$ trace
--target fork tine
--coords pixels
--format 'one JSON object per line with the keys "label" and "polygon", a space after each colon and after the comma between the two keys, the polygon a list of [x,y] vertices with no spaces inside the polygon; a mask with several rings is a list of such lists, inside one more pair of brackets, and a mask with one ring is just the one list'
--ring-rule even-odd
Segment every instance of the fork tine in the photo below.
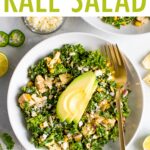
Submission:
{"label": "fork tine", "polygon": [[112,46],[114,51],[114,55],[116,56],[116,60],[117,60],[119,66],[123,66],[124,64],[122,56],[117,45],[114,45]]}
{"label": "fork tine", "polygon": [[118,45],[116,43],[116,47],[118,51],[118,53],[121,59],[122,64],[124,65],[125,64],[124,61],[123,56],[120,51]]}
{"label": "fork tine", "polygon": [[105,45],[103,45],[100,50],[103,56],[107,57],[106,48],[105,50]]}
{"label": "fork tine", "polygon": [[115,70],[118,70],[118,67],[116,58],[113,51],[114,51],[112,45],[110,44],[106,47],[108,47],[108,51],[107,49],[108,54],[111,59],[112,62]]}

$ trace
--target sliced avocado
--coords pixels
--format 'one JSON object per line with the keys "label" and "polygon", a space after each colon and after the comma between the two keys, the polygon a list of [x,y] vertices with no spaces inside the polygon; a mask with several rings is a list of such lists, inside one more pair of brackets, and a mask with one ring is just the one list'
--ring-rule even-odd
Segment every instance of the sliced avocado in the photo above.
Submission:
{"label": "sliced avocado", "polygon": [[80,99],[80,101],[79,106],[78,104],[76,108],[78,109],[74,115],[74,116],[69,115],[66,120],[67,120],[68,123],[71,123],[73,121],[76,123],[78,123],[80,120],[89,102],[91,98],[97,87],[98,83],[98,81],[95,81],[93,87],[92,85],[91,89],[89,89],[84,98]]}
{"label": "sliced avocado", "polygon": [[84,105],[81,105],[84,107],[81,108],[80,106],[80,109],[78,109],[78,113],[77,114],[73,120],[77,125],[78,123],[79,122],[87,107],[89,102],[92,97],[92,96],[96,89],[98,85],[98,81],[95,81],[93,86],[91,90],[90,92],[89,90],[89,94],[88,92],[85,99],[87,100],[84,101]]}
{"label": "sliced avocado", "polygon": [[85,102],[87,96],[86,96],[89,92],[94,83],[96,79],[96,77],[94,73],[92,72],[88,72],[79,76],[71,82],[69,86],[66,89],[60,96],[58,100],[57,106],[56,107],[56,111],[58,118],[60,118],[61,121],[65,121],[67,119],[68,122],[72,122],[72,120],[78,111],[78,105],[82,105],[82,103],[80,103],[82,100],[83,98]]}

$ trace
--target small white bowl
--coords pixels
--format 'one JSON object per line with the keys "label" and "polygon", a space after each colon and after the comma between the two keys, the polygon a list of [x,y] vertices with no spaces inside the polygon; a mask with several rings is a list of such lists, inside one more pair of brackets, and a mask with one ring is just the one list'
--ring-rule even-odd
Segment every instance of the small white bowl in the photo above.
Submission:
{"label": "small white bowl", "polygon": [[44,31],[36,30],[33,26],[32,27],[26,19],[28,17],[23,17],[23,21],[25,25],[26,25],[29,30],[35,33],[43,35],[49,34],[54,32],[61,28],[61,27],[65,21],[65,19],[63,16],[62,21],[55,29],[54,29],[50,31],[46,31],[48,32]]}

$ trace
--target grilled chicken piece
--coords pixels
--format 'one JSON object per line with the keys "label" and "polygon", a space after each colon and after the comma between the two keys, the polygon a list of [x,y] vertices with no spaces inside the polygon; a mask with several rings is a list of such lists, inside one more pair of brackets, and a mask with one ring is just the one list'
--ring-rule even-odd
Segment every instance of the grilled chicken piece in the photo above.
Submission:
{"label": "grilled chicken piece", "polygon": [[147,17],[137,17],[136,20],[141,22],[143,24],[147,24],[149,20],[149,18]]}
{"label": "grilled chicken piece", "polygon": [[35,80],[35,85],[41,94],[42,93],[43,93],[47,91],[47,90],[45,86],[45,82],[44,78],[40,75],[38,75]]}
{"label": "grilled chicken piece", "polygon": [[52,142],[46,144],[46,147],[50,150],[61,150],[61,148],[56,142],[52,141]]}
{"label": "grilled chicken piece", "polygon": [[67,74],[63,74],[59,75],[59,77],[61,81],[62,84],[66,84],[71,80],[72,76],[71,75],[66,73]]}
{"label": "grilled chicken piece", "polygon": [[54,66],[58,61],[59,63],[60,57],[60,52],[56,52],[56,53],[53,59],[52,59],[49,57],[47,57],[45,58],[46,62],[48,68],[50,69],[54,68]]}
{"label": "grilled chicken piece", "polygon": [[31,95],[26,93],[25,93],[21,95],[18,100],[19,103],[21,108],[23,109],[26,101],[27,102],[29,103],[29,106],[31,106],[35,104],[35,103],[32,99]]}

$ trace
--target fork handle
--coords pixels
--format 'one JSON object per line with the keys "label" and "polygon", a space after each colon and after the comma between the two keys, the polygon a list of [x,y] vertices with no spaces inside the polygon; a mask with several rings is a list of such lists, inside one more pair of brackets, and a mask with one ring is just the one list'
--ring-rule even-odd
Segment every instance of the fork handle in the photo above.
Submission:
{"label": "fork handle", "polygon": [[121,100],[121,92],[119,88],[116,93],[116,102],[118,114],[119,115],[118,122],[119,134],[120,146],[120,150],[125,150],[125,146],[124,133],[123,125],[122,120],[122,116],[121,103],[120,98]]}

